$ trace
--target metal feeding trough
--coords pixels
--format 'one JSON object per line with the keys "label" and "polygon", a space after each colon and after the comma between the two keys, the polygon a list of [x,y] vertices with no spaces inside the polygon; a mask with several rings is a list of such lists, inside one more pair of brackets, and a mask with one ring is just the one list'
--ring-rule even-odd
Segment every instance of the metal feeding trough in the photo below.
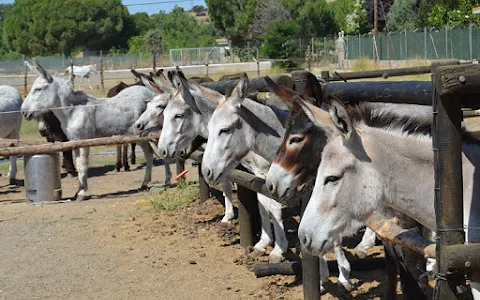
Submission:
{"label": "metal feeding trough", "polygon": [[59,155],[56,153],[54,154],[39,154],[31,156],[25,156],[24,167],[26,194],[26,198],[27,204],[36,205],[52,203],[55,201],[61,200],[62,196],[61,181],[61,172],[59,159]]}

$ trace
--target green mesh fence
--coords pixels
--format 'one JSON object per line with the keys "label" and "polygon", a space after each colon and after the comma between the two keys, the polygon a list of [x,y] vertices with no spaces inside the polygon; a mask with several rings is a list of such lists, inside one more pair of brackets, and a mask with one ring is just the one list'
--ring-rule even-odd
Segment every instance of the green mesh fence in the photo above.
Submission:
{"label": "green mesh fence", "polygon": [[372,35],[345,36],[347,59],[355,59],[363,57],[374,58],[374,50],[376,51],[380,60],[403,60],[416,58],[425,59],[444,59],[451,58],[467,60],[480,58],[480,29],[475,27],[469,28],[456,28],[447,30],[430,30],[422,29],[414,31],[405,31],[388,34],[379,33],[375,44]]}

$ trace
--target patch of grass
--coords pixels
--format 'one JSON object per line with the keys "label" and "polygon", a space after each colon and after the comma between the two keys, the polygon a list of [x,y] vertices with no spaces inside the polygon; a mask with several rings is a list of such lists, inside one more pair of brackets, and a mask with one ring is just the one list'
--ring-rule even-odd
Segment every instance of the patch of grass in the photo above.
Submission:
{"label": "patch of grass", "polygon": [[199,184],[189,184],[185,182],[180,182],[177,187],[164,190],[160,191],[151,192],[147,194],[145,198],[149,206],[151,211],[155,212],[166,211],[172,211],[181,209],[186,207],[194,201],[198,199],[199,193]]}
{"label": "patch of grass", "polygon": [[378,64],[373,61],[372,59],[364,57],[365,58],[360,58],[355,60],[352,64],[351,70],[354,71],[360,71],[375,70],[380,68]]}

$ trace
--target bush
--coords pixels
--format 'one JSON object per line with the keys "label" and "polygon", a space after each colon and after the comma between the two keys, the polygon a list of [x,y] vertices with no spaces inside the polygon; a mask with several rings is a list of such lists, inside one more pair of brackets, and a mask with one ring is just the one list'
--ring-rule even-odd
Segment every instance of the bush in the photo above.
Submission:
{"label": "bush", "polygon": [[156,192],[150,192],[146,199],[149,205],[151,210],[155,212],[166,211],[178,210],[186,207],[196,200],[197,200],[200,192],[198,184],[189,184],[181,180],[176,188],[172,188]]}

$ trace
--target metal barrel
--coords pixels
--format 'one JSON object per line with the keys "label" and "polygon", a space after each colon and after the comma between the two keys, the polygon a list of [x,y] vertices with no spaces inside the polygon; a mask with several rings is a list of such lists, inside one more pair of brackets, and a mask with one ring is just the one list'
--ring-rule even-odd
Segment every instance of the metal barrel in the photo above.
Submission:
{"label": "metal barrel", "polygon": [[60,163],[58,153],[51,154],[39,154],[25,157],[24,172],[25,176],[26,198],[27,204],[38,204],[61,200],[62,194],[60,173],[61,175]]}

